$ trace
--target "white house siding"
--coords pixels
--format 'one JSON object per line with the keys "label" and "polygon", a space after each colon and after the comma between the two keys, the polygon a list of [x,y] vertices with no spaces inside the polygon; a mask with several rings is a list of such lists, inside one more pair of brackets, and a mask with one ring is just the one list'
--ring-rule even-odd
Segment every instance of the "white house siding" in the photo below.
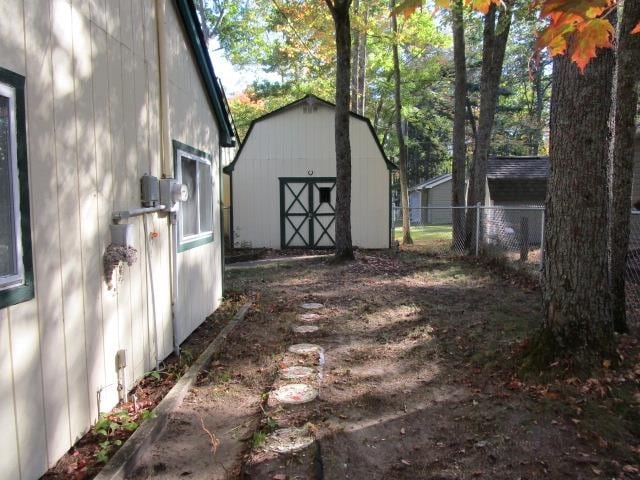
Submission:
{"label": "white house siding", "polygon": [[[215,206],[220,204],[220,151],[216,119],[211,110],[193,57],[177,13],[168,8],[167,23],[167,48],[170,53],[168,57],[170,130],[171,138],[212,155],[212,171],[214,179],[213,193]],[[211,313],[219,306],[222,296],[221,220],[220,209],[215,207],[213,221],[213,242],[178,253],[178,300],[176,310],[178,327],[177,338],[180,343]]]}
{"label": "white house siding", "polygon": [[[279,177],[335,177],[334,109],[320,104],[314,113],[304,113],[301,105],[255,123],[253,128],[244,145],[232,174],[234,234],[236,246],[247,245],[280,249],[280,222]],[[350,121],[352,164],[352,193],[351,216],[353,244],[363,248],[385,248],[389,246],[389,174],[384,160],[366,123],[359,119],[352,117]]]}
{"label": "white house siding", "polygon": [[[108,290],[102,275],[102,254],[110,241],[109,230],[112,211],[140,206],[139,179],[144,172],[160,176],[159,91],[157,57],[157,35],[153,0],[4,0],[0,2],[0,66],[26,77],[27,140],[30,187],[31,225],[36,296],[32,300],[0,310],[0,452],[0,479],[36,479],[57,460],[89,427],[98,415],[98,390],[101,410],[108,410],[117,402],[115,356],[122,347],[127,350],[126,378],[129,386],[153,366],[153,339],[147,335],[151,311],[142,220],[131,218],[139,259],[121,278],[116,291]],[[218,161],[217,131],[173,7],[167,2],[170,62],[171,128],[172,137],[208,152]],[[215,215],[215,243],[180,254],[180,282],[191,295],[179,306],[182,339],[215,308],[220,298],[219,216]],[[169,234],[166,218],[150,215],[150,229],[159,233],[151,248],[156,303],[160,358],[169,355],[172,345],[170,301]],[[185,277],[205,265],[207,274],[189,283]]]}

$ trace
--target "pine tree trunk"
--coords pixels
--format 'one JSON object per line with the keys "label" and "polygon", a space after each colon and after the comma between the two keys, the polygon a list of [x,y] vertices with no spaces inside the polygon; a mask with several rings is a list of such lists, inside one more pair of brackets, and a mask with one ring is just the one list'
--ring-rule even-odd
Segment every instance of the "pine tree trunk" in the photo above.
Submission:
{"label": "pine tree trunk", "polygon": [[335,137],[336,161],[336,172],[335,257],[339,260],[348,260],[354,258],[351,233],[351,156],[349,126],[350,116],[349,108],[350,104],[350,84],[351,34],[349,12],[351,0],[325,0],[332,14],[335,27],[336,48],[337,58],[336,82]]}
{"label": "pine tree trunk", "polygon": [[[483,50],[480,86],[480,110],[477,129],[477,138],[469,184],[468,204],[484,203],[487,165],[492,131],[498,99],[498,91],[500,83],[504,58],[512,17],[511,2],[505,2],[506,8],[497,15],[497,9],[494,3],[485,17],[483,37]],[[468,242],[467,248],[475,244],[476,223],[476,212],[471,210],[467,213],[467,225],[466,230]],[[482,236],[482,227],[478,230]]]}
{"label": "pine tree trunk", "polygon": [[[453,146],[452,177],[452,206],[461,207],[465,205],[466,146],[465,141],[465,104],[467,92],[466,65],[463,11],[463,0],[454,0],[451,6],[455,75],[454,98],[454,116],[452,140]],[[452,234],[452,249],[463,249],[465,236],[464,210],[460,208],[454,208],[452,218],[453,223]]]}
{"label": "pine tree trunk", "polygon": [[[393,37],[392,44],[394,85],[395,119],[396,133],[399,149],[399,166],[400,188],[403,229],[403,238],[402,243],[405,245],[413,244],[410,229],[410,214],[408,198],[407,163],[406,147],[402,130],[402,125],[401,80],[397,39],[398,28],[396,15],[391,15],[391,21],[392,33]],[[395,0],[391,0],[390,6],[392,11],[395,6]]]}
{"label": "pine tree trunk", "polygon": [[559,358],[569,359],[579,369],[596,366],[613,351],[613,333],[607,276],[608,188],[607,170],[610,133],[608,125],[611,104],[612,74],[614,67],[614,56],[610,49],[599,49],[597,58],[591,61],[582,75],[568,56],[556,56],[554,60],[550,125],[550,173],[546,203],[543,291],[544,318],[542,332],[534,346],[530,360],[536,364]]}
{"label": "pine tree trunk", "polygon": [[364,115],[365,111],[366,87],[366,71],[367,49],[367,35],[368,13],[368,6],[365,5],[364,18],[365,27],[364,31],[360,33],[359,50],[357,57],[358,64],[357,87],[357,107],[356,112],[361,115]]}
{"label": "pine tree trunk", "polygon": [[[355,29],[352,33],[353,41],[351,55],[350,88],[351,95],[350,106],[351,111],[357,112],[358,106],[358,87],[359,69],[360,41],[361,38],[359,33]],[[353,12],[354,16],[358,16],[360,1],[358,0],[354,0],[353,5]]]}
{"label": "pine tree trunk", "polygon": [[629,235],[634,149],[635,127],[635,116],[638,99],[637,84],[637,73],[640,63],[640,35],[633,35],[629,33],[640,20],[640,0],[625,0],[622,4],[622,15],[618,24],[617,63],[614,75],[613,100],[611,119],[613,137],[610,146],[610,186],[611,216],[609,228],[609,272],[613,322],[615,331],[623,333],[628,330],[626,318],[625,271],[629,240]]}

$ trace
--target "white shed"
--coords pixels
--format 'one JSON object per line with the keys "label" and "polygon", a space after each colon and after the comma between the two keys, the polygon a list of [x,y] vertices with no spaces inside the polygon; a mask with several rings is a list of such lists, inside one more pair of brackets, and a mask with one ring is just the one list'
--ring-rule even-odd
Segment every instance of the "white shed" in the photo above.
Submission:
{"label": "white shed", "polygon": [[[307,96],[253,121],[233,163],[224,169],[231,175],[232,205],[231,220],[235,246],[267,247],[276,249],[291,248],[329,248],[334,245],[335,231],[335,182],[336,172],[334,130],[335,105],[312,95]],[[363,248],[389,248],[391,240],[390,187],[391,171],[396,168],[387,158],[368,119],[351,112],[350,126],[352,169],[351,221],[353,245]]]}
{"label": "white shed", "polygon": [[409,189],[410,220],[412,225],[447,225],[452,223],[452,214],[450,209],[452,198],[452,175],[449,173],[432,178],[425,182],[415,186]]}
{"label": "white shed", "polygon": [[[90,427],[101,411],[108,411],[119,401],[119,393],[129,388],[168,355],[220,304],[222,295],[221,147],[233,145],[232,130],[192,0],[137,0],[133,1],[1,0],[0,5],[0,367],[0,479],[33,480],[44,474]],[[110,235],[112,222],[129,223],[129,239],[138,253],[136,262],[116,274],[116,289],[110,289],[103,277],[103,254],[113,241]],[[141,205],[141,176],[170,177],[190,186],[190,198],[181,203],[177,214],[160,207],[154,180],[149,185],[146,205]],[[117,367],[116,356],[124,350],[127,365]]]}

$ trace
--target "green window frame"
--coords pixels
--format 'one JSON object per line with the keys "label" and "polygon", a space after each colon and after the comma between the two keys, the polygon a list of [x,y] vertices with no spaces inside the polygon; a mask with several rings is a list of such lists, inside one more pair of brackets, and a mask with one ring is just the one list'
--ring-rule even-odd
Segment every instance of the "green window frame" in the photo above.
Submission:
{"label": "green window frame", "polygon": [[0,148],[0,182],[5,190],[5,197],[0,201],[8,205],[2,205],[3,212],[10,220],[6,225],[8,235],[0,236],[0,248],[7,254],[0,270],[0,309],[27,301],[34,298],[34,288],[30,217],[28,171],[26,139],[25,90],[25,77],[0,67],[0,108],[5,111],[0,111],[0,137],[0,147],[4,143],[4,149]]}
{"label": "green window frame", "polygon": [[215,196],[215,179],[213,167],[212,155],[180,142],[173,139],[174,163],[177,182],[187,184],[189,192],[189,199],[185,202],[181,202],[178,213],[178,240],[177,251],[182,252],[214,241]]}

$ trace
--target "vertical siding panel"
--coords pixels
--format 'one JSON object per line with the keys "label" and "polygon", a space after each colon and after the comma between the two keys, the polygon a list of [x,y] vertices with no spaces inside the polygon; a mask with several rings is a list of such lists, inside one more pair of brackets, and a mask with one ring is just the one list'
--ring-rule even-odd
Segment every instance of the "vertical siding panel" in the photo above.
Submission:
{"label": "vertical siding panel", "polygon": [[[114,180],[113,199],[113,210],[127,209],[131,207],[128,200],[128,191],[130,184],[137,181],[127,177],[124,118],[124,96],[125,86],[123,82],[123,51],[125,50],[118,41],[111,37],[107,37],[107,44],[109,63],[109,114],[112,143],[111,160],[112,175]],[[118,349],[125,349],[130,356],[131,318],[131,288],[130,267],[125,266],[122,277],[118,281],[116,289],[117,295],[117,327],[114,332],[114,344],[116,350],[109,352],[114,359]]]}
{"label": "vertical siding panel", "polygon": [[119,0],[106,0],[106,26],[108,35],[114,39],[119,41],[121,37],[120,12],[120,4]]}
{"label": "vertical siding panel", "polygon": [[[114,179],[111,164],[112,137],[110,129],[109,106],[109,57],[107,36],[104,30],[92,25],[93,89],[95,138],[96,146],[96,167],[98,183],[98,222],[97,229],[100,241],[99,249],[100,259],[109,241],[108,226],[110,222],[113,205],[112,201],[114,186]],[[117,310],[116,295],[113,290],[109,290],[105,282],[101,282],[102,310],[102,334],[105,374],[104,384],[100,388],[100,411],[106,411],[117,402],[116,378],[114,366],[114,356],[117,349]]]}
{"label": "vertical siding panel", "polygon": [[[107,2],[112,0],[89,0],[90,14],[90,20],[103,30],[106,31],[107,27],[106,12],[106,6]],[[78,0],[85,3],[87,0]]]}
{"label": "vertical siding panel", "polygon": [[[58,198],[56,180],[56,155],[53,125],[54,106],[52,76],[52,61],[51,2],[39,0],[27,0],[25,6],[27,37],[27,77],[30,81],[27,87],[29,110],[28,120],[30,131],[38,133],[29,137],[29,161],[32,168],[31,185],[32,202],[31,207],[34,245],[46,245],[46,253],[35,257],[35,272],[39,283],[36,287],[40,322],[41,356],[45,405],[45,427],[47,442],[48,462],[53,463],[68,446],[70,439],[64,354],[64,333],[63,314],[60,302],[62,298],[60,273],[61,269],[60,259]],[[22,460],[32,461],[28,456]]]}
{"label": "vertical siding panel", "polygon": [[[132,51],[127,48],[122,47],[122,75],[123,81],[122,100],[123,104],[124,148],[120,167],[126,176],[128,187],[125,201],[127,208],[140,207],[140,197],[136,142],[137,138],[137,123],[135,95],[134,58]],[[133,360],[136,355],[136,351],[142,343],[139,334],[138,324],[141,318],[140,303],[140,268],[141,258],[130,268],[128,274],[129,286],[129,309],[124,320],[127,329],[125,329],[128,364],[126,370],[127,386],[131,386],[134,381],[133,370]],[[132,220],[134,231],[138,231],[142,220],[138,218]],[[122,18],[123,31],[126,22],[130,25],[131,16]],[[134,246],[140,252],[140,245],[137,241]]]}
{"label": "vertical siding panel", "polygon": [[131,13],[132,35],[132,49],[135,55],[140,59],[144,60],[144,1],[146,0],[133,0],[132,3]]}
{"label": "vertical siding panel", "polygon": [[76,118],[76,126],[78,142],[78,166],[80,213],[82,220],[80,227],[81,238],[85,329],[85,347],[87,378],[87,397],[90,419],[95,420],[98,415],[96,396],[100,387],[105,384],[104,369],[104,354],[102,338],[102,307],[101,286],[102,282],[101,241],[98,225],[98,180],[96,174],[96,159],[95,124],[93,104],[93,75],[101,72],[93,70],[94,64],[92,53],[91,24],[84,15],[73,14],[73,35],[75,62]]}
{"label": "vertical siding panel", "polygon": [[[86,373],[86,358],[84,346],[84,310],[83,305],[81,249],[70,248],[81,244],[79,220],[78,176],[77,167],[75,100],[72,16],[71,6],[67,0],[53,0],[52,32],[54,40],[52,57],[53,69],[55,138],[57,165],[57,182],[60,231],[61,259],[62,297],[62,309],[64,325],[64,350],[57,353],[60,359],[64,353],[67,377],[67,408],[70,421],[70,433],[69,444],[60,446],[60,453],[64,452],[73,441],[83,433],[89,420]],[[59,389],[62,382],[58,379]]]}
{"label": "vertical siding panel", "polygon": [[16,1],[7,1],[0,2],[0,56],[2,68],[8,69],[24,76],[25,68],[24,44],[23,4],[22,0]]}
{"label": "vertical siding panel", "polygon": [[8,309],[1,309],[0,314],[0,369],[3,373],[0,377],[0,396],[3,400],[0,404],[0,438],[0,471],[8,479],[20,479],[20,472],[16,424],[15,395],[14,397],[12,363],[11,359],[12,353],[10,337],[9,318]]}
{"label": "vertical siding panel", "polygon": [[[133,44],[132,15],[132,0],[120,0],[120,8],[119,12],[121,35],[120,39],[123,44],[130,49],[133,50]],[[118,0],[110,0],[116,4]],[[138,2],[141,0],[136,0],[134,1]]]}
{"label": "vertical siding panel", "polygon": [[[40,354],[40,342],[37,305],[34,300],[10,308],[9,318],[15,403],[16,423],[21,476],[24,480],[37,478],[45,472],[48,467],[46,437],[44,429],[45,423],[43,385],[43,375]],[[38,287],[39,278],[36,271],[36,291],[47,286]],[[34,171],[30,167],[30,175]]]}
{"label": "vertical siding panel", "polygon": [[[146,249],[144,233],[142,222],[138,222],[137,231],[139,257],[137,278],[138,292],[140,303],[140,312],[138,330],[134,332],[140,348],[134,349],[133,368],[136,378],[142,376],[150,365],[148,361],[149,340],[147,327],[149,318],[147,309],[146,270]],[[142,58],[136,56],[134,73],[135,79],[134,91],[135,97],[135,110],[137,129],[137,171],[138,177],[146,173],[150,173],[148,154],[148,105],[146,67]]]}

